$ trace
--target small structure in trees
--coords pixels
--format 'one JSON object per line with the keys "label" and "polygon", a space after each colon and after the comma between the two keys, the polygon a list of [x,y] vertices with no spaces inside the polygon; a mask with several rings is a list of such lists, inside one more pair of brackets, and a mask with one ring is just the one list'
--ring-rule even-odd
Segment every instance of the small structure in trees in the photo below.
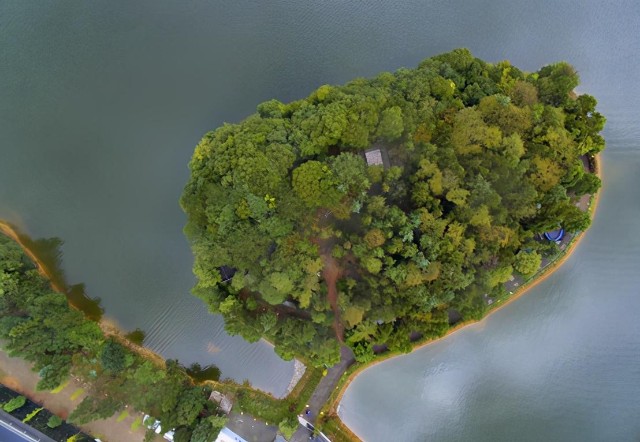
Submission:
{"label": "small structure in trees", "polygon": [[217,391],[212,391],[211,396],[210,394],[209,400],[218,403],[221,409],[225,414],[229,414],[231,410],[233,405],[231,401],[228,397],[221,393]]}
{"label": "small structure in trees", "polygon": [[383,146],[377,144],[372,147],[364,152],[365,158],[368,166],[379,166],[388,167],[389,162],[387,153]]}
{"label": "small structure in trees", "polygon": [[230,282],[233,277],[237,271],[237,269],[224,265],[226,266],[222,266],[218,269],[220,273],[222,280],[223,283]]}

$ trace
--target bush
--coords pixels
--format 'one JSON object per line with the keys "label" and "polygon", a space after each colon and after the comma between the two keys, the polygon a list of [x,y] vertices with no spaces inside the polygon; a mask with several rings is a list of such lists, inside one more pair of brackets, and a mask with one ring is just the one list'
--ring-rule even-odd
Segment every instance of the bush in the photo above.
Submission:
{"label": "bush", "polygon": [[279,423],[279,430],[285,438],[285,439],[290,440],[293,435],[298,428],[299,424],[296,418],[290,416]]}
{"label": "bush", "polygon": [[10,413],[20,408],[25,405],[27,399],[23,396],[18,396],[12,399],[3,406],[4,411]]}
{"label": "bush", "polygon": [[44,409],[42,408],[37,408],[26,416],[23,420],[22,422],[25,423],[29,422],[32,419],[41,411]]}
{"label": "bush", "polygon": [[52,415],[48,420],[46,424],[48,427],[53,429],[58,427],[63,424],[63,420],[59,417],[55,415]]}

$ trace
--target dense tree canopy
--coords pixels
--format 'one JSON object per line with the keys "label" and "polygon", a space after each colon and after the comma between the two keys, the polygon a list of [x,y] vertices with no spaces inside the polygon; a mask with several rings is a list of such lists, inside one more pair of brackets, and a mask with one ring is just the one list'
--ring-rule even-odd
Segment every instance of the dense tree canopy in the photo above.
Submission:
{"label": "dense tree canopy", "polygon": [[[531,275],[552,247],[538,240],[540,233],[561,227],[573,233],[589,226],[589,216],[574,205],[581,195],[597,191],[601,181],[583,165],[605,146],[600,133],[605,123],[593,97],[572,93],[579,80],[574,68],[563,62],[546,66],[536,73],[525,73],[506,61],[492,65],[476,58],[467,50],[461,49],[422,61],[419,67],[352,81],[343,86],[322,86],[307,98],[286,104],[273,100],[258,105],[258,112],[238,124],[226,124],[203,137],[190,162],[191,177],[180,201],[189,218],[185,230],[195,252],[196,295],[225,317],[227,330],[253,340],[266,336],[284,358],[303,355],[316,365],[335,362],[339,356],[336,334],[354,349],[360,360],[370,359],[374,344],[385,344],[391,349],[408,350],[411,332],[435,337],[448,329],[448,310],[473,318],[484,295],[498,292],[515,271]],[[338,265],[337,301],[329,300],[325,266],[329,261]],[[385,166],[366,166],[363,152],[370,147],[383,149]]]}

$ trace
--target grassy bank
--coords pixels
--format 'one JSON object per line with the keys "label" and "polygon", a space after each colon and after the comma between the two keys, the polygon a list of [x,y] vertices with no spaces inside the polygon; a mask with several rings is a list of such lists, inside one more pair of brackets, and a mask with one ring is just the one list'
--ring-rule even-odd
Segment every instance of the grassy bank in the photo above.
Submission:
{"label": "grassy bank", "polygon": [[233,411],[252,415],[268,422],[277,424],[283,420],[296,417],[303,408],[318,384],[322,378],[322,370],[308,366],[303,376],[291,393],[283,399],[276,399],[271,395],[252,388],[247,385],[242,385],[232,382],[224,382],[206,381],[207,385],[230,396],[234,402]]}

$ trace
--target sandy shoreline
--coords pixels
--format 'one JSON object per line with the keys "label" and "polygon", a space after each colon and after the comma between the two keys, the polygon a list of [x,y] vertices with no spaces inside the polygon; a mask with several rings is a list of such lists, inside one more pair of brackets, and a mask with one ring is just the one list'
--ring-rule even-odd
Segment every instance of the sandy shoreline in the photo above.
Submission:
{"label": "sandy shoreline", "polygon": [[[0,232],[11,239],[16,242],[35,265],[41,275],[49,281],[53,290],[60,293],[67,295],[67,287],[55,282],[51,272],[46,266],[28,246],[22,239],[17,229],[8,222],[0,220]],[[97,322],[105,336],[112,336],[118,338],[119,341],[135,352],[151,360],[155,363],[161,366],[165,366],[165,360],[162,356],[143,346],[140,346],[132,342],[125,337],[123,332],[114,321],[104,318]],[[71,307],[76,309],[78,308],[69,303]]]}
{"label": "sandy shoreline", "polygon": [[[52,273],[22,238],[17,228],[6,221],[0,220],[0,233],[3,234],[16,242],[35,265],[41,275],[49,281],[53,290],[66,295],[68,291],[68,288],[57,282]],[[166,362],[164,357],[144,346],[137,345],[125,337],[125,333],[121,328],[114,320],[103,317],[97,322],[105,336],[112,336],[118,339],[121,343],[142,356],[151,360],[156,364],[164,367]],[[285,398],[293,389],[297,384],[306,370],[306,366],[296,359],[294,363],[294,372],[285,393],[280,399]],[[266,339],[262,338],[263,342],[273,347],[275,346]],[[69,306],[78,309],[70,301]]]}
{"label": "sandy shoreline", "polygon": [[66,293],[66,288],[61,286],[55,282],[48,270],[33,252],[31,249],[27,247],[21,238],[16,228],[7,222],[0,219],[0,232],[15,241],[22,248],[24,252],[36,266],[40,274],[48,280],[49,280],[53,289],[58,292],[62,293]]}
{"label": "sandy shoreline", "polygon": [[[560,258],[542,270],[540,274],[527,284],[523,286],[506,300],[490,309],[485,316],[479,320],[471,321],[465,321],[458,324],[441,337],[421,343],[412,348],[411,353],[417,350],[440,341],[469,326],[482,324],[488,318],[493,314],[518,299],[540,283],[544,281],[560,267],[573,253],[583,238],[585,232],[580,232],[571,242]],[[404,356],[404,353],[393,353],[364,366],[360,367],[350,374],[346,381],[342,385],[341,389],[336,398],[330,405],[328,413],[338,419],[343,430],[361,440],[359,436],[340,419],[337,413],[337,409],[347,388],[354,379],[368,369],[378,364],[389,360],[396,357]],[[601,191],[600,189],[593,197],[593,200],[589,208],[590,216],[593,221],[596,214]],[[598,177],[602,179],[602,171],[599,154],[595,156],[595,172]]]}

